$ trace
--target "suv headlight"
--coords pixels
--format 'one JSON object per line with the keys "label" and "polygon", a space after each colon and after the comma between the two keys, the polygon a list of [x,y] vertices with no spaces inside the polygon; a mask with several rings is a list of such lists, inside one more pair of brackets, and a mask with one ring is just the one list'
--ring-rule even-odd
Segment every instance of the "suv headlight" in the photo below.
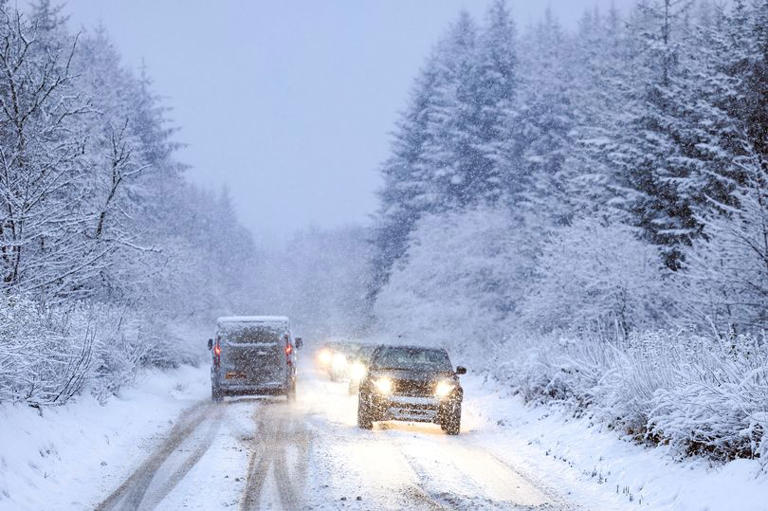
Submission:
{"label": "suv headlight", "polygon": [[374,381],[374,385],[376,389],[380,394],[387,395],[391,394],[393,390],[393,383],[391,379],[387,377],[381,377]]}
{"label": "suv headlight", "polygon": [[438,382],[435,388],[435,396],[439,398],[445,398],[449,396],[456,386],[452,383],[444,380]]}

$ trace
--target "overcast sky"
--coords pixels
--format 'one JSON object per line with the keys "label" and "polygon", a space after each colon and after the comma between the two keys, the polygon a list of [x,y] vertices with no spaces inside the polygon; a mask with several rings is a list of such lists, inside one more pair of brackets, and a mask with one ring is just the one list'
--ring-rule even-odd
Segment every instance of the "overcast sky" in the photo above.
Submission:
{"label": "overcast sky", "polygon": [[[179,155],[191,167],[189,178],[207,186],[228,186],[244,224],[260,237],[284,239],[284,233],[309,225],[327,226],[366,221],[376,206],[375,191],[379,185],[378,164],[387,156],[390,132],[399,110],[404,106],[412,80],[436,39],[463,7],[481,19],[488,4],[487,0],[89,0],[69,0],[67,7],[73,27],[104,25],[130,66],[139,67],[143,61],[158,93],[164,96],[179,129],[178,140],[189,145]],[[538,18],[548,4],[567,27],[585,10],[597,5],[607,8],[612,0],[509,0],[519,27]],[[632,0],[614,0],[618,6],[628,5]]]}

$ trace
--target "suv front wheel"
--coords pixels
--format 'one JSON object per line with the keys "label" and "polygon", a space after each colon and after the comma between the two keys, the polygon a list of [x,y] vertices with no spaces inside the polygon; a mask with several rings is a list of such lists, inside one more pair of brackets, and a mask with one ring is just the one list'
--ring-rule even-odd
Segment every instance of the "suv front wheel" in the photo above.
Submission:
{"label": "suv front wheel", "polygon": [[358,415],[357,420],[359,428],[364,429],[371,430],[373,426],[373,420],[372,422],[371,412],[366,404],[366,402],[361,395],[358,402]]}
{"label": "suv front wheel", "polygon": [[454,406],[450,412],[443,416],[440,425],[444,432],[450,435],[457,435],[460,433],[461,411],[461,403],[459,402]]}

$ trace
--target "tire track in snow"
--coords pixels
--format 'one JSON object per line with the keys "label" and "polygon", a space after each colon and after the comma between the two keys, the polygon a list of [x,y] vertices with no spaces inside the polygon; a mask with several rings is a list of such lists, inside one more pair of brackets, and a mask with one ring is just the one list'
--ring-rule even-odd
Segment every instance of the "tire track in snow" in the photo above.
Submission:
{"label": "tire track in snow", "polygon": [[202,442],[196,447],[192,453],[169,477],[163,486],[151,495],[151,500],[148,501],[146,494],[142,505],[151,509],[161,502],[179,483],[189,472],[205,454],[210,448],[214,441],[220,426],[224,411],[222,407],[217,407],[209,428]]}
{"label": "tire track in snow", "polygon": [[[299,509],[303,502],[303,493],[309,462],[309,452],[312,436],[306,429],[303,422],[297,421],[289,408],[281,407],[282,403],[273,403],[274,406],[267,405],[256,410],[253,417],[256,427],[246,484],[240,507],[241,511],[259,510],[267,480],[271,472],[277,491],[277,498],[282,508],[288,510]],[[292,477],[288,458],[288,450],[292,447],[297,447],[296,461]]]}
{"label": "tire track in snow", "polygon": [[[203,401],[182,413],[178,422],[171,430],[166,438],[160,445],[118,488],[96,507],[96,511],[129,510],[150,509],[162,500],[205,453],[212,443],[221,420],[223,410],[219,407],[214,406],[209,402]],[[185,440],[191,436],[198,428],[202,422],[213,417],[213,423],[209,434],[204,441],[171,477],[169,481],[157,492],[152,497],[153,502],[145,501],[149,487],[165,462],[172,456]]]}
{"label": "tire track in snow", "polygon": [[[398,435],[392,439],[408,464],[419,479],[419,487],[441,508],[465,510],[483,509],[526,510],[568,510],[558,498],[519,472],[516,468],[501,460],[489,450],[468,444],[460,438],[443,436],[434,439],[416,438],[403,438]],[[384,430],[399,428],[384,424]],[[420,445],[412,445],[414,441]]]}

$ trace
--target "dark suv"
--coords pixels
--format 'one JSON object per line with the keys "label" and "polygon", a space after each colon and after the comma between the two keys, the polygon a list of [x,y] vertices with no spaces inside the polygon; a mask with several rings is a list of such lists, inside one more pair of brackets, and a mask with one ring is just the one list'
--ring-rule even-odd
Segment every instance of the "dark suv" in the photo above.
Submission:
{"label": "dark suv", "polygon": [[380,346],[373,353],[367,375],[360,384],[358,408],[358,424],[360,428],[371,429],[374,421],[395,420],[438,423],[447,434],[456,435],[460,432],[461,410],[463,391],[457,375],[466,374],[466,368],[458,367],[454,370],[446,350],[412,346]]}

